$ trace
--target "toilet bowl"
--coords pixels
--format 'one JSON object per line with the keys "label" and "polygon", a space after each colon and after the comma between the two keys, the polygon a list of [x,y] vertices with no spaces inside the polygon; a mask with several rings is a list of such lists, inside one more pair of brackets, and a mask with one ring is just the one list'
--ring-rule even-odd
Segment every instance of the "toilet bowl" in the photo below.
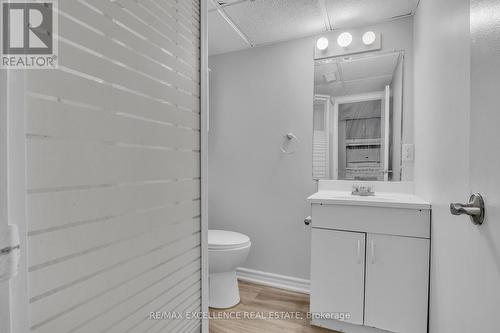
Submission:
{"label": "toilet bowl", "polygon": [[236,275],[236,268],[241,266],[246,261],[251,245],[250,238],[244,234],[229,231],[217,230],[209,230],[208,235],[209,269],[209,305],[211,308],[224,309],[230,308],[236,305],[240,302],[240,297]]}

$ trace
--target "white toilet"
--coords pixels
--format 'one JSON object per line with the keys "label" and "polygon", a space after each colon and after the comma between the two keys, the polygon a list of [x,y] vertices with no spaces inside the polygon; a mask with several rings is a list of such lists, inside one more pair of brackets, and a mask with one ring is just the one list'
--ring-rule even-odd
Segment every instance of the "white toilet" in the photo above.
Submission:
{"label": "white toilet", "polygon": [[224,309],[230,308],[236,305],[240,302],[240,297],[236,275],[236,268],[241,266],[246,261],[251,245],[250,238],[243,234],[229,231],[217,230],[209,230],[208,235],[209,269],[209,305],[211,308]]}

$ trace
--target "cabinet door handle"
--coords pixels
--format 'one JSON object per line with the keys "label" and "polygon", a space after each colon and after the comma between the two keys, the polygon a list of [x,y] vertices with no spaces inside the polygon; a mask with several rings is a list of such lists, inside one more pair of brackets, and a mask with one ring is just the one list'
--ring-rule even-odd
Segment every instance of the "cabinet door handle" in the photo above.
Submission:
{"label": "cabinet door handle", "polygon": [[371,242],[371,264],[374,264],[375,262],[375,244],[373,239]]}
{"label": "cabinet door handle", "polygon": [[357,263],[360,264],[362,263],[362,247],[361,240],[358,240],[357,243]]}

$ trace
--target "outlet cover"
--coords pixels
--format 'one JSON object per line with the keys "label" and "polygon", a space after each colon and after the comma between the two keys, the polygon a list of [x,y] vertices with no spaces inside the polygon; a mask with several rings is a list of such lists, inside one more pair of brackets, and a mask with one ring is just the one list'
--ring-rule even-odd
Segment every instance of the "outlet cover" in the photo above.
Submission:
{"label": "outlet cover", "polygon": [[414,144],[403,144],[402,147],[402,160],[403,162],[407,162],[414,161]]}

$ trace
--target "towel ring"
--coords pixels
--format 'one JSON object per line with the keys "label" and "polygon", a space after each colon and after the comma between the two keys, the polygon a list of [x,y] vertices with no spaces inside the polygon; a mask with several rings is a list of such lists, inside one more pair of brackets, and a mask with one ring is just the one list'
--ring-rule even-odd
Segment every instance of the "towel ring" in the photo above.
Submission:
{"label": "towel ring", "polygon": [[297,137],[297,136],[292,133],[289,133],[284,136],[285,139],[280,149],[285,154],[294,154],[298,149],[299,141]]}

